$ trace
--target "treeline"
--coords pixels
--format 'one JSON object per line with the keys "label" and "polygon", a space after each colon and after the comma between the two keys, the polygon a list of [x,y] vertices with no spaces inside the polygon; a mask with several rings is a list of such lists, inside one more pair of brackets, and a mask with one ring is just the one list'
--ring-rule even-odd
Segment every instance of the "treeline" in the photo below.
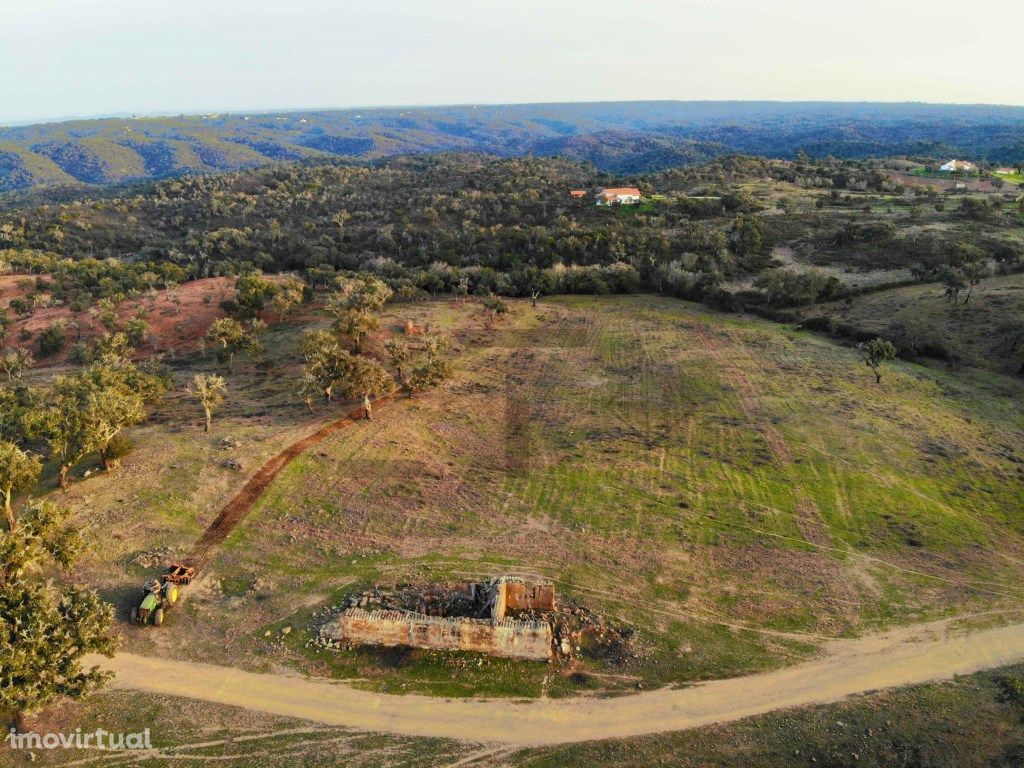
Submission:
{"label": "treeline", "polygon": [[[962,251],[976,248],[1005,271],[1020,268],[1021,246],[1002,230],[1020,224],[1018,207],[997,198],[962,198],[954,205],[932,191],[895,185],[878,162],[799,157],[793,162],[730,155],[699,165],[630,178],[611,176],[566,160],[453,154],[394,158],[369,167],[332,163],[280,165],[241,173],[182,178],[131,188],[116,196],[26,207],[0,216],[0,261],[13,271],[47,276],[50,296],[79,308],[94,299],[147,291],[196,278],[261,271],[299,273],[313,286],[327,284],[335,274],[369,273],[383,280],[401,299],[441,293],[524,296],[540,293],[615,293],[652,290],[731,307],[737,281],[754,281],[741,302],[793,307],[835,297],[846,290],[818,274],[786,267],[772,259],[773,246],[785,244],[811,263],[845,262],[856,268],[912,268],[923,278],[935,276],[942,264],[964,261]],[[649,199],[641,206],[599,209],[588,199],[571,199],[569,189],[637,184]],[[942,232],[922,225],[941,224]]]}
{"label": "treeline", "polygon": [[[453,287],[439,283],[437,263],[457,269],[471,292],[492,291],[518,295],[527,289],[523,276],[529,270],[550,270],[546,279],[559,291],[630,290],[636,281],[621,282],[619,264],[629,264],[644,282],[656,267],[682,254],[697,254],[704,270],[728,275],[745,270],[749,244],[762,251],[769,247],[756,219],[736,219],[744,211],[759,207],[753,200],[731,201],[698,221],[686,205],[659,205],[656,211],[597,211],[590,203],[570,200],[568,189],[612,183],[586,166],[555,160],[529,159],[499,160],[470,155],[400,158],[372,168],[337,165],[284,166],[250,172],[167,181],[119,198],[32,207],[0,218],[0,243],[15,251],[54,253],[74,261],[91,259],[90,270],[97,271],[111,258],[133,264],[134,280],[150,271],[153,264],[172,264],[188,278],[235,274],[254,268],[269,272],[314,270],[371,271],[391,280],[405,280],[432,293]],[[3,258],[19,269],[33,258],[9,254]]]}

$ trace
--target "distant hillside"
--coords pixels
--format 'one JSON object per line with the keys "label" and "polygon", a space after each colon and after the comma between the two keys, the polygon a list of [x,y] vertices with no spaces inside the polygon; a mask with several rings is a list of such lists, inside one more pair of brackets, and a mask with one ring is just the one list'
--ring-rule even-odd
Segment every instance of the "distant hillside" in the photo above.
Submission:
{"label": "distant hillside", "polygon": [[508,156],[532,153],[561,156],[592,162],[600,169],[618,172],[641,172],[701,161],[729,152],[788,157],[802,150],[813,156],[859,157],[897,154],[954,155],[1003,163],[1024,161],[1024,107],[804,102],[624,102],[612,103],[470,106],[321,111],[90,120],[0,128],[0,192],[55,185],[106,184],[200,172],[241,169],[278,161],[334,156],[363,161],[399,154],[468,150]]}

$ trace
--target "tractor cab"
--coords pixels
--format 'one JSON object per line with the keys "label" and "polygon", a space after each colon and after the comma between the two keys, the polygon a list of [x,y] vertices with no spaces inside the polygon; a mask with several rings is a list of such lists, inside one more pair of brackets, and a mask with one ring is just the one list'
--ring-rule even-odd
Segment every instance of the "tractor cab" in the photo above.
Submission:
{"label": "tractor cab", "polygon": [[159,579],[151,579],[144,584],[142,602],[137,606],[132,608],[131,622],[143,625],[150,624],[161,626],[164,619],[165,611],[178,603],[182,587],[187,586],[195,576],[195,567],[180,563],[172,563]]}

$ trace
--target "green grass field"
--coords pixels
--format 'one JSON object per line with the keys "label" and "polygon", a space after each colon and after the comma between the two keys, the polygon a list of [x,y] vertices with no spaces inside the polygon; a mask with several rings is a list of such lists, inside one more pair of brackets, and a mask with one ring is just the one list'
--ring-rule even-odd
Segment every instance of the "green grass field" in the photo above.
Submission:
{"label": "green grass field", "polygon": [[[879,386],[854,352],[816,336],[757,320],[718,315],[675,299],[636,297],[553,299],[535,309],[516,303],[511,317],[489,330],[473,306],[441,302],[419,306],[417,319],[448,329],[458,344],[458,373],[442,390],[387,407],[370,423],[339,433],[290,465],[220,552],[207,577],[214,589],[198,592],[160,634],[160,642],[182,656],[267,669],[282,663],[385,691],[536,696],[685,682],[773,668],[806,657],[827,637],[846,636],[902,623],[996,608],[1019,608],[1024,497],[1022,383],[996,374],[952,373],[900,362],[890,367]],[[561,675],[542,665],[446,654],[306,649],[311,614],[370,584],[486,576],[506,572],[539,574],[556,581],[561,593],[638,632],[640,656],[622,665],[591,658]],[[168,513],[184,531],[195,530],[184,509],[202,503],[207,520],[229,489],[222,483],[190,488]],[[218,455],[193,436],[180,438],[200,463]],[[284,439],[281,431],[245,444],[265,456]],[[248,419],[224,418],[214,439],[242,428]],[[159,499],[166,481],[161,474],[145,491]],[[151,640],[129,632],[130,645]],[[297,630],[280,640],[285,624]]]}
{"label": "green grass field", "polygon": [[[387,334],[407,319],[442,330],[455,341],[456,375],[441,389],[379,409],[375,419],[338,432],[289,465],[227,542],[161,630],[119,626],[125,649],[268,671],[294,669],[385,692],[523,697],[611,694],[765,670],[807,658],[826,640],[944,616],[992,623],[1020,617],[1024,547],[1024,382],[995,372],[892,363],[878,386],[855,352],[819,336],[756,319],[723,315],[672,298],[632,296],[550,298],[536,307],[514,301],[509,316],[495,322],[471,300],[393,306],[386,317]],[[209,436],[199,431],[199,415],[187,395],[173,394],[133,436],[138,447],[119,472],[78,481],[62,499],[78,510],[97,542],[75,576],[100,588],[125,614],[142,580],[154,571],[136,559],[159,545],[186,550],[224,503],[265,460],[324,421],[346,412],[344,403],[309,414],[293,393],[300,333],[323,320],[315,313],[271,329],[264,368],[242,361],[229,379],[229,399]],[[502,573],[539,574],[556,581],[560,595],[636,631],[638,654],[624,662],[586,655],[566,667],[464,654],[369,649],[326,651],[306,646],[317,626],[313,614],[370,585],[489,576]],[[996,698],[994,676],[980,682],[918,688],[849,704],[674,736],[502,755],[507,764],[535,766],[622,762],[634,751],[651,765],[699,752],[707,765],[735,765],[747,755],[765,755],[779,765],[807,765],[792,747],[805,742],[820,764],[882,764],[892,744],[958,743],[937,708],[960,713],[977,703],[989,727],[958,731],[970,753],[997,756],[1013,746],[1006,730],[1017,706]],[[272,755],[300,764],[316,753],[328,764],[360,764],[353,755],[375,755],[376,764],[420,765],[443,753],[452,762],[472,754],[470,747],[373,737],[219,710],[196,722],[200,706],[159,698],[142,708],[126,694],[111,692],[65,714],[133,724],[149,717],[166,725],[159,747],[186,756],[176,745],[200,743],[199,756],[247,766]],[[214,363],[201,356],[175,362],[178,383]],[[874,730],[852,738],[823,725],[830,716]],[[877,758],[875,763],[838,762],[837,746]],[[259,732],[273,734],[240,748],[232,740]],[[223,468],[224,458],[243,457],[243,472]]]}
{"label": "green grass field", "polygon": [[1000,179],[1006,182],[1024,186],[1024,174],[1018,173],[1014,173],[1012,174],[993,174],[994,178]]}

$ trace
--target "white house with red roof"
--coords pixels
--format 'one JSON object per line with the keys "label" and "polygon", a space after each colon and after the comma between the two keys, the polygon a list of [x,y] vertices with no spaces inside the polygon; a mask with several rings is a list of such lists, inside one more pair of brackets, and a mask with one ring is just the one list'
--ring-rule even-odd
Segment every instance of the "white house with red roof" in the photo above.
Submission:
{"label": "white house with red roof", "polygon": [[600,190],[596,197],[596,204],[600,206],[604,206],[620,204],[636,204],[640,202],[642,195],[639,189],[626,187],[624,188],[605,188]]}

